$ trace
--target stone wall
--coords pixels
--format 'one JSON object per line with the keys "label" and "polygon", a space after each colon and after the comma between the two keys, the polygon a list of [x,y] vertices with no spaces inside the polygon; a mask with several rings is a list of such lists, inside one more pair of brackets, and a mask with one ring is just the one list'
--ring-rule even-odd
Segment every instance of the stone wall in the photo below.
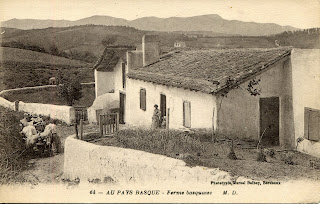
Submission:
{"label": "stone wall", "polygon": [[216,181],[229,180],[231,179],[230,175],[226,172],[215,169],[210,169],[203,167],[187,167],[184,161],[164,156],[131,149],[127,149],[109,146],[101,146],[76,139],[72,136],[69,136],[65,142],[64,165],[64,177],[70,179],[80,178],[80,181],[86,181],[94,179],[99,179],[102,181],[106,178],[111,178],[119,184],[138,183],[156,183],[179,182],[184,183],[189,182],[194,183]]}

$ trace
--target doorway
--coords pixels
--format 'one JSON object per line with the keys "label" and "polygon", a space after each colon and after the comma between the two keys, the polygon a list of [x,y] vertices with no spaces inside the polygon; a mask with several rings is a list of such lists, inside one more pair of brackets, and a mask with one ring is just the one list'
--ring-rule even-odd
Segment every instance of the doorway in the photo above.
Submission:
{"label": "doorway", "polygon": [[261,141],[262,146],[279,146],[279,97],[271,97],[269,98],[260,98],[259,104],[260,106],[260,136],[263,134]]}
{"label": "doorway", "polygon": [[164,116],[166,116],[166,95],[162,94],[160,94],[160,104],[161,118],[161,123],[162,121]]}
{"label": "doorway", "polygon": [[119,117],[119,123],[121,124],[125,124],[124,118],[125,110],[125,96],[127,96],[123,93],[120,93],[120,102]]}

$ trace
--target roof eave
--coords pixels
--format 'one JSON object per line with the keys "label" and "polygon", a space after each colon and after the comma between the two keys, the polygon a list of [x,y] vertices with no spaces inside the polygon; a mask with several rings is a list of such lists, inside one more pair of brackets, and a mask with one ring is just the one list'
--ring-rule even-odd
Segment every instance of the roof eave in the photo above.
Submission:
{"label": "roof eave", "polygon": [[249,75],[236,80],[236,81],[234,84],[230,85],[225,85],[212,92],[212,94],[217,95],[221,93],[232,89],[240,85],[248,80],[253,78],[270,69],[276,64],[281,63],[290,58],[291,52],[291,50],[284,54],[279,58],[276,59],[278,60],[275,60],[264,65],[258,71],[254,72]]}

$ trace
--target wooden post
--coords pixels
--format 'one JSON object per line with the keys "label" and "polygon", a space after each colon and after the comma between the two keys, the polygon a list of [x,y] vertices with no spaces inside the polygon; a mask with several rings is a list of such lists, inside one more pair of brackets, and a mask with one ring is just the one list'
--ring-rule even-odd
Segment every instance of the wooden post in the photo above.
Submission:
{"label": "wooden post", "polygon": [[101,138],[103,135],[103,115],[99,115],[99,121],[100,133]]}
{"label": "wooden post", "polygon": [[79,139],[78,130],[78,124],[76,123],[74,123],[76,135],[76,138]]}
{"label": "wooden post", "polygon": [[170,108],[168,108],[166,114],[166,128],[169,132],[169,118],[170,120],[169,116],[170,118],[170,114],[169,111],[170,113]]}
{"label": "wooden post", "polygon": [[83,138],[83,119],[80,119],[80,140],[84,139]]}
{"label": "wooden post", "polygon": [[119,113],[116,113],[116,131],[119,131]]}
{"label": "wooden post", "polygon": [[214,126],[214,122],[215,110],[215,106],[213,109],[212,123],[212,141],[215,142],[216,142],[215,133]]}

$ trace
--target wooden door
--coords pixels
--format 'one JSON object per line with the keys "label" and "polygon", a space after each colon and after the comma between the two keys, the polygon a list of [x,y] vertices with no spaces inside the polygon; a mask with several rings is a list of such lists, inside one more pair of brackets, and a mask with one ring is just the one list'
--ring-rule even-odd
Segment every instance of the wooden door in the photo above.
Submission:
{"label": "wooden door", "polygon": [[166,117],[166,95],[162,94],[160,94],[160,104],[161,118],[161,123],[163,118],[165,115]]}
{"label": "wooden door", "polygon": [[260,98],[260,137],[263,133],[263,136],[261,142],[263,146],[278,146],[279,144],[279,98],[277,97],[271,97],[269,98]]}
{"label": "wooden door", "polygon": [[125,109],[125,94],[121,93],[120,94],[120,102],[119,117],[119,123],[123,124],[125,123],[124,119]]}

